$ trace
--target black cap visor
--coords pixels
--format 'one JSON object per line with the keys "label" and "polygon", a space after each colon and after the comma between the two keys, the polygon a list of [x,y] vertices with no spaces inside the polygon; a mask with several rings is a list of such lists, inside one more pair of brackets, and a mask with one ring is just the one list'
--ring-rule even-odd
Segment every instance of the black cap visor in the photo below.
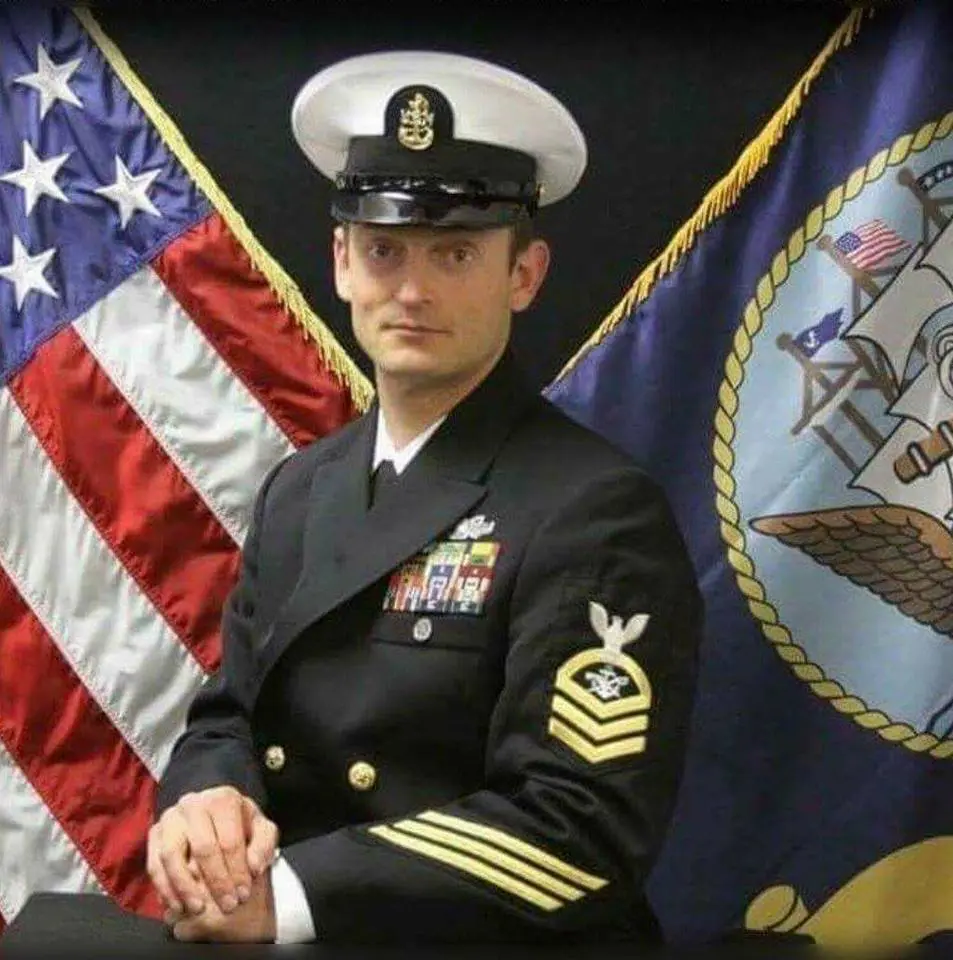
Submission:
{"label": "black cap visor", "polygon": [[351,141],[345,169],[336,177],[331,206],[332,215],[339,220],[393,225],[408,224],[483,227],[511,224],[535,215],[539,200],[535,162],[532,157],[512,149],[460,140],[441,140],[431,148],[417,152],[406,149],[385,137],[358,137]]}
{"label": "black cap visor", "polygon": [[358,193],[336,190],[332,193],[331,208],[332,216],[339,221],[389,225],[424,225],[450,227],[486,228],[509,225],[531,217],[535,211],[535,202],[509,198],[441,192],[371,191]]}

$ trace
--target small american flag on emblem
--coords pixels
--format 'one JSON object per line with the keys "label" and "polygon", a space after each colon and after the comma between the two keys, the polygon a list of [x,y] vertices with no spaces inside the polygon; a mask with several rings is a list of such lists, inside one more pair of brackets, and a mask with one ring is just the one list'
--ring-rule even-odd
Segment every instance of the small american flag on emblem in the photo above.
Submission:
{"label": "small american flag on emblem", "polygon": [[0,929],[35,891],[104,893],[129,910],[155,914],[159,906],[144,871],[144,847],[154,791],[195,690],[220,661],[219,612],[235,578],[256,489],[274,463],[350,419],[368,396],[367,383],[254,239],[87,13],[35,2],[0,6],[0,450]]}
{"label": "small american flag on emblem", "polygon": [[837,248],[852,264],[860,269],[871,269],[879,265],[898,253],[910,249],[910,244],[879,218],[868,222],[852,230],[844,232],[835,242]]}

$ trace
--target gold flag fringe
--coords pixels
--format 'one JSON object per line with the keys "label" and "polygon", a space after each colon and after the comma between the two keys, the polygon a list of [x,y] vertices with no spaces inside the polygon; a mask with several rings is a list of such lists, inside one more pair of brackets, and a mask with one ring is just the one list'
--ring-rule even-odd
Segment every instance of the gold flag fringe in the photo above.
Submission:
{"label": "gold flag fringe", "polygon": [[673,271],[681,258],[693,247],[696,236],[737,202],[743,191],[761,169],[767,164],[774,146],[779,143],[787,127],[798,113],[805,97],[815,79],[837,51],[849,45],[858,33],[865,18],[874,14],[874,8],[855,6],[839,26],[760,133],[747,145],[729,172],[710,189],[692,216],[678,229],[661,254],[641,272],[628,291],[554,379],[553,385],[567,374],[588,351],[597,345],[636,307],[646,299],[657,282]]}
{"label": "gold flag fringe", "polygon": [[109,65],[116,73],[188,173],[206,195],[250,257],[253,264],[266,278],[279,301],[291,314],[305,335],[312,339],[327,366],[349,390],[356,407],[365,411],[373,398],[373,386],[336,340],[331,331],[314,312],[293,280],[255,237],[242,217],[189,146],[179,129],[158,103],[115,44],[105,33],[87,7],[75,7],[73,12],[96,43]]}

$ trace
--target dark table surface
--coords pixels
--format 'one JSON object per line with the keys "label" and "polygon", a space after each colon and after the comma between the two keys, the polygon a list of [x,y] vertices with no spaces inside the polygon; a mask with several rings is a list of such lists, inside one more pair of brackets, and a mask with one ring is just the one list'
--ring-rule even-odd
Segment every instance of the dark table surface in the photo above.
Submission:
{"label": "dark table surface", "polygon": [[867,950],[862,952],[829,951],[806,940],[753,935],[735,936],[717,944],[647,949],[631,943],[602,943],[553,945],[503,944],[443,944],[387,946],[318,943],[294,945],[246,945],[190,944],[174,942],[162,923],[125,912],[103,896],[43,893],[32,896],[0,939],[0,960],[25,960],[29,958],[67,957],[71,960],[120,957],[129,960],[158,956],[164,960],[194,960],[225,956],[232,960],[262,957],[266,960],[280,956],[289,960],[479,960],[627,960],[646,958],[653,960],[839,960],[922,960],[953,956],[950,941],[900,948]]}

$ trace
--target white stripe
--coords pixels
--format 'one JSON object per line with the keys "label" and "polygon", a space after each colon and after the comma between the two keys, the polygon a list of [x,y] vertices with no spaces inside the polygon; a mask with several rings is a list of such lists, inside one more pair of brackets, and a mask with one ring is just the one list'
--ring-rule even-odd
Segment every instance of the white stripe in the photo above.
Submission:
{"label": "white stripe", "polygon": [[156,778],[164,768],[174,740],[183,727],[187,708],[205,676],[203,671],[102,539],[45,454],[8,389],[0,391],[0,483],[6,509],[0,510],[0,565],[87,688]]}
{"label": "white stripe", "polygon": [[76,322],[74,328],[112,380],[238,545],[244,541],[256,492],[268,470],[296,448],[229,367],[148,265],[128,279]]}
{"label": "white stripe", "polygon": [[41,891],[80,893],[105,893],[89,865],[33,788],[6,749],[0,741],[0,914],[9,923],[20,910],[31,893]]}

